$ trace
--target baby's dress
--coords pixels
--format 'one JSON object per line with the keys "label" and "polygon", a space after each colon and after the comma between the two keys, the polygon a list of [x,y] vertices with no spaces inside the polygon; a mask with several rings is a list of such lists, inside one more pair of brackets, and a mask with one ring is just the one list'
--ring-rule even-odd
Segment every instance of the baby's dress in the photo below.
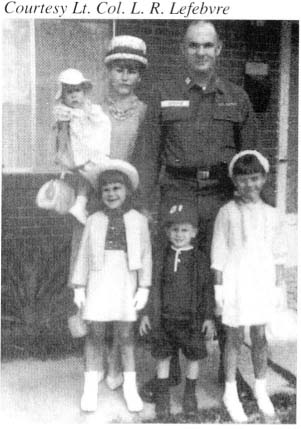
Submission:
{"label": "baby's dress", "polygon": [[98,105],[87,102],[83,109],[70,108],[62,104],[55,105],[54,114],[56,122],[63,121],[68,121],[70,124],[70,146],[72,153],[71,155],[74,161],[74,167],[80,166],[90,161],[97,165],[103,161],[104,157],[110,155],[111,122],[108,116],[103,112],[102,108]]}
{"label": "baby's dress", "polygon": [[137,273],[128,269],[127,251],[126,242],[125,227],[122,215],[110,216],[105,245],[104,264],[102,270],[90,272],[86,293],[86,301],[83,314],[83,318],[89,321],[136,321],[136,311],[134,307],[133,299],[137,286]]}
{"label": "baby's dress", "polygon": [[270,320],[274,310],[275,264],[282,263],[285,255],[285,249],[282,231],[276,209],[266,204],[262,201],[245,204],[232,200],[220,209],[215,222],[211,254],[211,268],[224,272],[223,273],[224,305],[222,315],[222,323],[233,327],[265,324]]}

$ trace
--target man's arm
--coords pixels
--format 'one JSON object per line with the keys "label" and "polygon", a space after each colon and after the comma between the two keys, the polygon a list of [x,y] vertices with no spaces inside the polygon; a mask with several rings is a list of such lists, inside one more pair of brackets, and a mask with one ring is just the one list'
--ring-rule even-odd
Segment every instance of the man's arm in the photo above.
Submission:
{"label": "man's arm", "polygon": [[154,89],[152,92],[152,96],[147,108],[145,119],[140,128],[137,138],[132,160],[132,162],[136,167],[139,173],[140,179],[140,191],[143,205],[145,208],[149,208],[151,196],[157,183],[161,166],[161,117],[160,112],[161,108],[160,103],[160,92]]}
{"label": "man's arm", "polygon": [[259,138],[258,131],[258,127],[256,115],[253,109],[253,107],[248,96],[246,92],[242,92],[242,103],[241,105],[243,121],[240,125],[240,134],[239,138],[240,142],[240,150],[251,149],[255,149],[261,146],[260,145],[258,139]]}

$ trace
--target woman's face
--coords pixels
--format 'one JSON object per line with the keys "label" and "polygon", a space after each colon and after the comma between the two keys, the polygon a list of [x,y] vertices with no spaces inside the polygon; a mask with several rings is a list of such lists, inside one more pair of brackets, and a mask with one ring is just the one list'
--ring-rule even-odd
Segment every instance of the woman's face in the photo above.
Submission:
{"label": "woman's face", "polygon": [[109,83],[111,88],[116,94],[121,96],[125,96],[133,94],[135,89],[137,85],[141,80],[140,73],[137,67],[133,63],[132,67],[130,63],[115,63],[112,64],[108,71]]}

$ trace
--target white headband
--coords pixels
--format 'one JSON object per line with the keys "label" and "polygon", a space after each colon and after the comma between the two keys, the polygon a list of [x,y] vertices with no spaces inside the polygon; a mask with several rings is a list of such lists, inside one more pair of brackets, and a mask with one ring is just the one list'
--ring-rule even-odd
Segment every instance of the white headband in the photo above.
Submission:
{"label": "white headband", "polygon": [[255,156],[267,174],[269,171],[269,163],[267,159],[259,152],[255,150],[245,150],[236,154],[232,159],[229,165],[228,169],[229,177],[232,178],[233,176],[233,169],[236,162],[241,158],[246,155],[251,155]]}

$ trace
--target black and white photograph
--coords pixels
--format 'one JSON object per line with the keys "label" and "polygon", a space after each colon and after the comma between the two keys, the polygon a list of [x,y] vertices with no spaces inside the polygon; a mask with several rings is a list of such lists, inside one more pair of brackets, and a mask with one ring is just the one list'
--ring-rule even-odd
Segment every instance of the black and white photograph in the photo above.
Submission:
{"label": "black and white photograph", "polygon": [[103,2],[4,1],[1,7],[2,59],[2,168],[1,309],[1,423],[15,425],[114,424],[297,424],[297,383],[298,179],[299,23],[298,19],[237,18],[231,16],[231,1]]}

